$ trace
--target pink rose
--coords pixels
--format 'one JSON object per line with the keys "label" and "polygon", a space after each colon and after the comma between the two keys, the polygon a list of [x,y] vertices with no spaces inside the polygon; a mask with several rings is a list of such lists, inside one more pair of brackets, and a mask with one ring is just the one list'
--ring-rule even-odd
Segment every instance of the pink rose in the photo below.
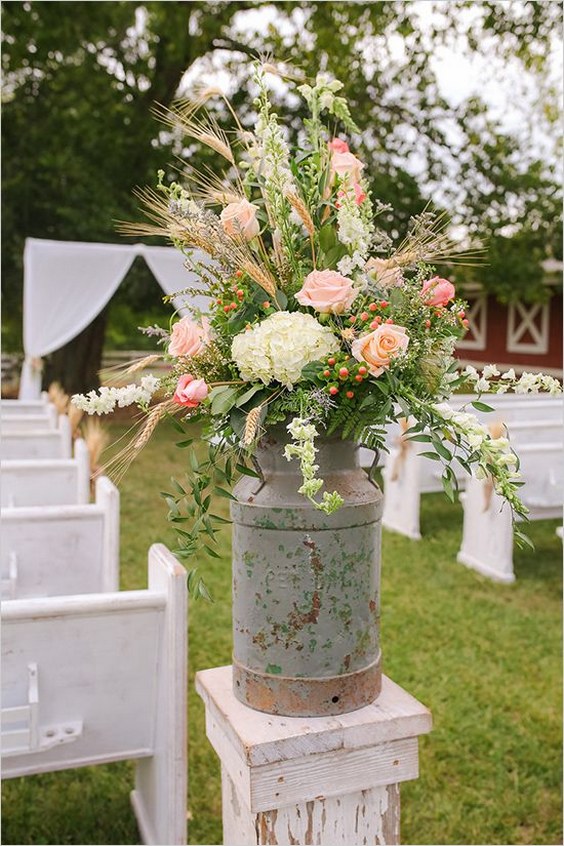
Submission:
{"label": "pink rose", "polygon": [[409,343],[409,337],[405,328],[397,325],[384,323],[371,333],[354,340],[352,344],[352,354],[359,361],[367,363],[369,372],[377,378],[383,371],[389,367],[390,360],[402,351],[406,349]]}
{"label": "pink rose", "polygon": [[393,260],[389,260],[377,258],[370,258],[365,265],[365,270],[373,277],[378,284],[384,287],[394,287],[401,286],[404,280],[402,275],[401,268],[393,263]]}
{"label": "pink rose", "polygon": [[233,238],[242,237],[249,242],[258,235],[260,230],[259,224],[256,218],[257,207],[245,199],[241,200],[242,201],[229,203],[221,212],[220,217],[225,233]]}
{"label": "pink rose", "polygon": [[355,201],[357,205],[361,205],[366,198],[367,194],[359,183],[355,183],[353,187],[355,195]]}
{"label": "pink rose", "polygon": [[445,279],[436,276],[424,283],[421,290],[421,295],[426,305],[431,306],[446,306],[450,300],[454,299],[455,295],[455,289],[452,283]]}
{"label": "pink rose", "polygon": [[344,153],[349,152],[349,148],[347,143],[339,138],[335,138],[330,142],[328,143],[328,147],[331,152],[335,152]]}
{"label": "pink rose", "polygon": [[177,404],[191,408],[195,408],[208,396],[209,388],[203,379],[195,379],[191,374],[185,374],[179,378],[173,399]]}
{"label": "pink rose", "polygon": [[324,270],[322,271],[312,271],[304,280],[303,286],[295,295],[298,302],[303,306],[308,306],[320,313],[326,313],[341,314],[348,310],[356,296],[357,292],[354,288],[351,280],[332,270]]}
{"label": "pink rose", "polygon": [[194,356],[199,352],[208,340],[207,325],[201,326],[196,323],[189,317],[185,316],[175,323],[172,328],[171,338],[168,349],[169,354],[176,357],[183,356]]}
{"label": "pink rose", "polygon": [[331,175],[333,179],[337,175],[342,178],[349,177],[352,183],[359,183],[361,176],[361,171],[364,167],[364,164],[350,152],[340,152],[336,151],[332,153],[330,164]]}

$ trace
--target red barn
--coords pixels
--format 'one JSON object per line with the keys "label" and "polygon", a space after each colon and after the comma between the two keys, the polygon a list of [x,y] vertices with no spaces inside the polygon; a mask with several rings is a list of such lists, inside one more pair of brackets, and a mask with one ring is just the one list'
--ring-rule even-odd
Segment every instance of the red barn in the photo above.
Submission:
{"label": "red barn", "polygon": [[517,371],[541,371],[561,379],[563,375],[563,305],[561,283],[562,262],[548,258],[543,264],[545,275],[544,283],[554,289],[549,301],[541,303],[525,303],[517,301],[509,304],[502,304],[492,295],[488,295],[477,285],[470,285],[463,290],[462,295],[469,303],[468,318],[471,324],[467,335],[457,345],[457,356],[464,363],[479,367],[484,363],[495,363],[503,370],[512,367]]}

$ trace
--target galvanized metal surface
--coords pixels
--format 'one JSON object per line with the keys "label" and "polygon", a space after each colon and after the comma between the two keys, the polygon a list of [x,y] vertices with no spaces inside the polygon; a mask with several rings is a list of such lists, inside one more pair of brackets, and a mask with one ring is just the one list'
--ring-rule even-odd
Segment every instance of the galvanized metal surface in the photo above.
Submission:
{"label": "galvanized metal surface", "polygon": [[282,453],[288,437],[283,427],[274,428],[261,442],[256,457],[263,474],[263,481],[246,477],[235,487],[236,502],[232,503],[233,548],[234,695],[257,710],[286,715],[315,716],[344,713],[366,705],[378,696],[381,682],[379,635],[380,561],[382,494],[358,464],[356,444],[335,438],[318,441],[317,463],[328,490],[338,490],[346,504],[333,515],[324,515],[297,493],[301,480],[297,461],[287,462]]}

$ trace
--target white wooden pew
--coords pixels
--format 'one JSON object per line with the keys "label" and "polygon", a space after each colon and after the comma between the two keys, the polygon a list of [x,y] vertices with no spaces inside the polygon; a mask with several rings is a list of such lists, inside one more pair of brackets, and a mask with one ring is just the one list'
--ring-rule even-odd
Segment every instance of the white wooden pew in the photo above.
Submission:
{"label": "white wooden pew", "polygon": [[[383,468],[384,492],[383,526],[415,540],[420,539],[420,494],[442,491],[442,464],[419,455],[430,448],[420,442],[400,443],[401,431],[398,425],[385,459]],[[513,403],[506,401],[503,406],[492,413],[475,412],[485,425],[491,425],[497,422],[504,422],[511,443],[520,456],[522,447],[534,444],[558,442],[562,434],[561,403],[556,402],[560,397],[548,399],[520,399]],[[458,480],[460,489],[465,489],[469,476],[455,460],[451,466]],[[542,464],[531,466],[529,472],[529,485],[533,484],[536,475],[542,475]],[[549,415],[546,417],[533,417],[532,413]]]}
{"label": "white wooden pew", "polygon": [[145,844],[185,844],[187,771],[186,704],[187,630],[186,571],[163,545],[153,545],[149,551],[149,588],[144,590],[37,599],[15,600],[2,606],[2,746],[4,779],[122,760],[137,760],[132,803]]}
{"label": "white wooden pew", "polygon": [[90,466],[88,449],[83,439],[77,439],[74,444],[74,458],[65,459],[9,460],[0,462],[0,503],[2,507],[50,505],[58,505],[87,504],[90,498]]}
{"label": "white wooden pew", "polygon": [[[510,509],[493,490],[490,481],[471,478],[461,499],[464,511],[462,544],[457,556],[459,562],[497,581],[508,583],[514,582],[512,523]],[[564,490],[564,446],[561,441],[553,443],[542,443],[523,445],[519,448],[520,472],[525,483],[519,494],[529,511],[529,520],[561,518]]]}
{"label": "white wooden pew", "polygon": [[0,415],[2,418],[13,415],[20,416],[28,414],[34,415],[41,414],[47,414],[47,408],[52,405],[49,400],[48,395],[45,391],[39,400],[0,399]]}
{"label": "white wooden pew", "polygon": [[0,527],[2,535],[2,545],[0,551],[0,563],[2,574],[2,594],[4,599],[20,599],[118,590],[119,580],[119,492],[106,476],[96,480],[96,500],[93,504],[4,508],[0,509]]}
{"label": "white wooden pew", "polygon": [[[508,392],[504,394],[484,394],[480,397],[480,401],[492,407],[507,419],[524,419],[528,417],[556,418],[561,419],[563,415],[564,401],[562,395],[551,396],[545,393],[523,395]],[[495,412],[480,412],[470,404],[479,398],[475,394],[455,394],[448,400],[452,408],[459,409],[464,405],[473,413],[482,418],[490,420]]]}
{"label": "white wooden pew", "polygon": [[41,459],[66,459],[71,458],[72,448],[72,438],[69,418],[65,415],[59,415],[57,428],[42,428],[22,429],[2,431],[1,436],[0,453],[2,460]]}
{"label": "white wooden pew", "polygon": [[55,406],[51,405],[46,406],[46,413],[30,414],[30,413],[19,415],[11,413],[7,415],[2,414],[0,421],[0,430],[3,435],[10,433],[15,433],[48,429],[56,429],[58,424],[58,415]]}
{"label": "white wooden pew", "polygon": [[[496,410],[492,412],[483,412],[476,409],[471,405],[472,401],[477,399],[477,395],[465,394],[457,394],[452,396],[448,403],[454,410],[465,410],[473,414],[482,422],[489,425],[497,421],[503,421],[508,424],[514,423],[524,427],[529,421],[535,420],[552,421],[555,426],[564,424],[564,408],[562,396],[551,397],[545,394],[531,395],[519,395],[508,393],[497,395],[484,395],[480,400]],[[400,433],[399,423],[395,422],[387,426],[386,445],[389,451],[393,448]],[[361,447],[360,454],[361,467],[371,467],[374,457],[374,452]],[[376,464],[383,467],[386,462],[386,450],[381,450]],[[400,419],[401,411],[398,406],[396,410]]]}

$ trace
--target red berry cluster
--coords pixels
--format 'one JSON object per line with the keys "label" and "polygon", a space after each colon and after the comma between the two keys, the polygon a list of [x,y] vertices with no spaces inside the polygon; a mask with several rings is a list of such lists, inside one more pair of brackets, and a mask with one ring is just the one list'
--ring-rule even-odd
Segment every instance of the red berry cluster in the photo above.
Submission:
{"label": "red berry cluster", "polygon": [[223,310],[227,316],[241,305],[248,294],[248,290],[244,287],[244,281],[242,278],[244,275],[243,271],[237,270],[234,274],[231,287],[231,292],[226,294],[222,297],[216,299],[215,304],[217,308]]}
{"label": "red berry cluster", "polygon": [[389,323],[393,323],[393,319],[389,316],[389,302],[385,300],[375,301],[369,303],[364,310],[355,315],[351,315],[348,319],[351,324],[368,325],[370,329],[374,330],[384,322]]}
{"label": "red berry cluster", "polygon": [[368,375],[368,369],[359,362],[344,353],[338,353],[327,358],[325,367],[319,374],[319,378],[326,382],[326,392],[333,397],[342,392],[348,400],[354,400],[355,392]]}

